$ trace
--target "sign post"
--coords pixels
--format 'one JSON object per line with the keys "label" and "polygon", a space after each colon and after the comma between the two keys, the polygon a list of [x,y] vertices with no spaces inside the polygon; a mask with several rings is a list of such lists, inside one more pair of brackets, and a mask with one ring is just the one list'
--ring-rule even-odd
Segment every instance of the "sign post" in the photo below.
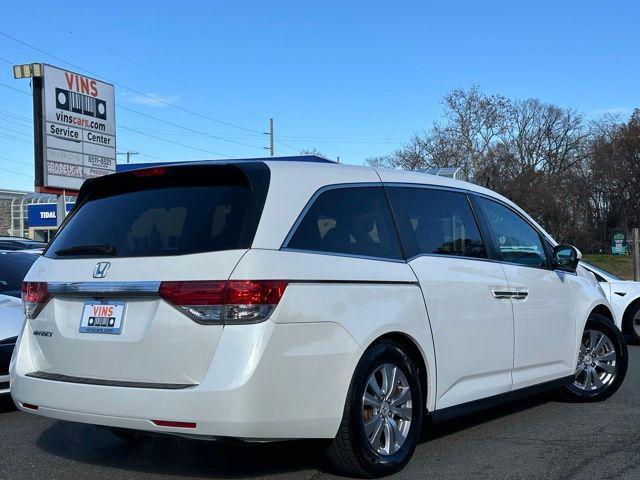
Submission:
{"label": "sign post", "polygon": [[637,227],[633,229],[633,267],[634,281],[640,281],[640,237],[639,230]]}

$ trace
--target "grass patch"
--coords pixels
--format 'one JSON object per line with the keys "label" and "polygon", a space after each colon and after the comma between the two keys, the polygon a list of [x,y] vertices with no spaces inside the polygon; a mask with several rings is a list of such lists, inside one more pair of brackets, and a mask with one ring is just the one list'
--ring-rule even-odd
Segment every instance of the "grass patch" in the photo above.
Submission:
{"label": "grass patch", "polygon": [[594,265],[610,272],[626,280],[633,280],[633,259],[631,255],[592,254],[586,254],[582,256],[584,260]]}

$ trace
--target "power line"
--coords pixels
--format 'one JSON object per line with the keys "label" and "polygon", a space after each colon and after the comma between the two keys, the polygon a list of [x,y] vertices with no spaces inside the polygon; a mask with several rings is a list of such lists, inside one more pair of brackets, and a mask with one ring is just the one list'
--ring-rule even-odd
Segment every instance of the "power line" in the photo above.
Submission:
{"label": "power line", "polygon": [[176,83],[208,96],[214,100],[260,118],[266,119],[267,117],[258,113],[254,112],[243,107],[211,95],[210,92],[193,86],[171,76],[159,70],[154,69],[131,58],[114,51],[105,46],[94,41],[76,32],[70,30],[50,20],[20,6],[11,3],[5,0],[0,0],[4,3],[24,12],[38,19],[63,31],[67,34],[79,38],[90,45],[98,47],[114,56],[121,58],[139,67],[149,71],[157,75],[163,76]]}
{"label": "power line", "polygon": [[[227,122],[222,121],[217,119],[174,104],[160,98],[150,95],[127,86],[120,83],[114,82],[114,85],[137,94],[154,101],[201,118],[223,125],[249,132],[260,133],[256,130],[251,129]],[[0,35],[10,39],[22,45],[35,50],[41,53],[89,74],[99,79],[104,77],[98,74],[71,62],[65,60],[60,57],[55,55],[40,48],[30,44],[4,32],[0,31]]]}
{"label": "power line", "polygon": [[301,153],[300,150],[292,146],[291,146],[284,142],[278,139],[275,139],[275,142],[288,148],[294,151],[299,154]]}
{"label": "power line", "polygon": [[24,176],[29,178],[33,178],[33,175],[31,175],[7,169],[0,167],[0,170],[13,174],[18,175]]}
{"label": "power line", "polygon": [[26,117],[7,110],[1,109],[0,108],[0,112],[4,113],[4,114],[8,115],[22,119],[26,120],[30,122],[32,121],[32,118]]}
{"label": "power line", "polygon": [[222,137],[211,134],[193,129],[161,119],[122,105],[121,104],[117,104],[118,107],[123,109],[134,113],[154,120],[180,129],[201,135],[227,142],[253,148],[262,149],[262,147],[232,140]]}
{"label": "power line", "polygon": [[[119,128],[143,135],[158,140],[192,149],[224,157],[231,158],[231,156],[192,146],[159,137],[142,132],[122,125],[118,125],[118,129]],[[24,94],[31,96],[31,94],[22,91],[0,82],[0,86],[1,85]],[[158,119],[160,121],[164,121],[159,119]]]}
{"label": "power line", "polygon": [[219,153],[185,144],[184,144],[152,135],[121,125],[119,125],[119,128],[136,133],[158,140],[173,144],[187,148],[200,151],[207,153],[213,154],[219,156],[230,158],[233,158],[228,155]]}
{"label": "power line", "polygon": [[0,85],[17,92],[26,95],[31,96],[31,93],[29,93],[14,87],[1,82],[0,81]]}
{"label": "power line", "polygon": [[355,140],[334,140],[312,139],[314,140],[293,139],[287,138],[287,141],[294,143],[329,143],[352,144],[381,144],[388,145],[405,143],[401,141],[379,141],[371,140],[373,141]]}
{"label": "power line", "polygon": [[26,136],[30,138],[34,137],[33,136],[33,133],[27,133],[3,127],[2,130],[3,131],[7,131],[16,134]]}
{"label": "power line", "polygon": [[[171,107],[191,114],[223,125],[233,127],[245,131],[253,133],[260,134],[260,132],[216,119],[185,108],[155,97],[118,83],[113,82],[115,85]],[[140,115],[189,131],[208,136],[212,138],[253,148],[261,149],[261,147],[240,142],[209,134],[175,124],[159,118],[138,111],[122,105],[118,105],[119,107]],[[0,34],[14,41],[51,57],[57,60],[94,76],[100,77],[100,76],[78,65],[74,64],[46,51],[1,31]],[[31,95],[27,93],[5,84],[0,84],[6,87],[24,94]],[[204,149],[199,150],[223,156],[227,155],[215,153]],[[129,129],[140,134],[145,135],[144,133]],[[178,144],[179,143],[165,140],[170,143]],[[196,148],[188,146],[186,148]]]}
{"label": "power line", "polygon": [[24,162],[6,157],[4,157],[0,156],[0,159],[23,165],[31,167],[35,166],[31,163]]}
{"label": "power line", "polygon": [[11,135],[8,135],[0,133],[0,137],[19,143],[21,143],[26,144],[32,146],[33,144],[32,140],[31,142],[27,141],[22,138]]}
{"label": "power line", "polygon": [[19,118],[16,118],[8,114],[6,114],[0,111],[0,121],[4,121],[9,123],[17,127],[29,128],[32,129],[33,127],[33,123]]}

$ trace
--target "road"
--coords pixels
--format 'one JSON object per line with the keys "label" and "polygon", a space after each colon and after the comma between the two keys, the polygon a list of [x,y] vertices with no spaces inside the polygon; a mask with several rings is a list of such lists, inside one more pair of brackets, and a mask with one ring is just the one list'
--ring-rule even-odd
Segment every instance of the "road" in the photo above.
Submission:
{"label": "road", "polygon": [[[411,462],[403,471],[391,478],[406,479],[476,478],[577,479],[636,479],[640,478],[640,433],[637,426],[640,413],[640,347],[631,346],[629,371],[622,389],[606,402],[597,404],[571,404],[557,401],[551,396],[540,396],[438,425],[425,427],[423,437]],[[150,439],[139,444],[128,444],[93,426],[54,421],[5,409],[0,415],[0,478],[7,480],[37,478],[64,479],[114,479],[205,478],[306,479],[311,480],[335,478],[323,457],[321,444],[313,442],[292,442],[277,444],[242,446],[169,438]]]}

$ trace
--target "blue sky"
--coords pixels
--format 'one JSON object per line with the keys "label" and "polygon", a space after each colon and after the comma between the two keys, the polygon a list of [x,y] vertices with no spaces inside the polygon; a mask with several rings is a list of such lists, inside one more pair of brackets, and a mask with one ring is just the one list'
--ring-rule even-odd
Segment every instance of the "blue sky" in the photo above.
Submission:
{"label": "blue sky", "polygon": [[[207,134],[190,132],[117,107],[118,150],[138,150],[137,161],[219,158],[211,152],[237,157],[266,155],[267,138],[260,133],[267,130],[269,116],[275,117],[276,154],[295,154],[296,149],[315,149],[347,163],[361,164],[367,157],[392,152],[416,130],[425,129],[442,114],[441,97],[452,89],[479,85],[483,91],[518,98],[536,97],[565,106],[576,107],[590,119],[610,110],[626,116],[640,104],[640,4],[634,1],[440,2],[414,1],[296,1],[68,2],[0,0],[0,188],[33,189],[33,163],[30,98],[3,85],[29,92],[28,82],[12,79],[10,63],[44,62],[73,69],[67,64],[10,39],[6,34],[72,63],[118,85],[116,91],[117,103],[140,113]],[[194,113],[189,113],[132,92],[127,87]],[[182,146],[153,138],[149,135],[186,145]]]}

